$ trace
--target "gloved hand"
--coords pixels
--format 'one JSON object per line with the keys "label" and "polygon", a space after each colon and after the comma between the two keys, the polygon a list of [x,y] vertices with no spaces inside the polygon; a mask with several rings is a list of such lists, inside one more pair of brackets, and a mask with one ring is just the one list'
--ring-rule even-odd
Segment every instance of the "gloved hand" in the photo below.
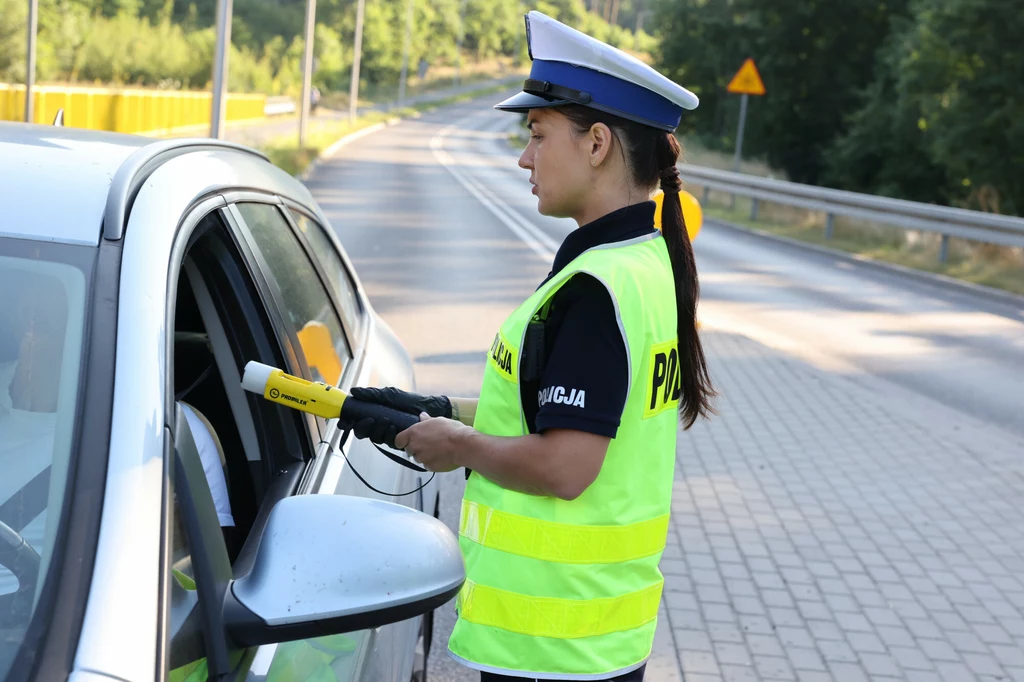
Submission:
{"label": "gloved hand", "polygon": [[[360,401],[383,405],[418,417],[423,411],[431,416],[452,418],[452,408],[450,400],[445,396],[424,396],[392,387],[384,388],[354,387],[349,392],[350,397]],[[341,423],[342,428],[351,428],[356,438],[367,439],[376,444],[385,444],[391,448],[395,448],[395,438],[399,432],[397,427],[388,419],[367,419],[351,424]]]}
{"label": "gloved hand", "polygon": [[356,438],[361,439],[367,439],[378,445],[384,444],[393,449],[396,449],[395,440],[398,433],[397,427],[388,420],[384,419],[378,419],[369,418],[358,421],[353,425],[342,424],[343,429],[351,427],[352,431]]}
{"label": "gloved hand", "polygon": [[425,396],[405,391],[392,387],[382,388],[354,387],[349,391],[349,395],[357,400],[384,405],[418,417],[421,413],[425,412],[433,417],[452,418],[452,404],[447,396]]}

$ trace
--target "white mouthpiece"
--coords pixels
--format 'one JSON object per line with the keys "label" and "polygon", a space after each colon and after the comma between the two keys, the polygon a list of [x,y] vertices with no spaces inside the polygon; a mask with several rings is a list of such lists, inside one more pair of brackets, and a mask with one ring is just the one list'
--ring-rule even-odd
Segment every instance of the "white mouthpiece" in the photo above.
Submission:
{"label": "white mouthpiece", "polygon": [[243,389],[258,394],[263,395],[268,381],[275,368],[268,365],[253,361],[248,361],[245,367],[244,373],[241,384]]}

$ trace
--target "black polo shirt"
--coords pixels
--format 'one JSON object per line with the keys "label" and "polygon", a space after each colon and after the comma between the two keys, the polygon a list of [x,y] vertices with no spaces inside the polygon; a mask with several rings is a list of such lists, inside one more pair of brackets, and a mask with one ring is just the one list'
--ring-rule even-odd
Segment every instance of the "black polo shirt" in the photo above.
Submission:
{"label": "black polo shirt", "polygon": [[[524,383],[523,405],[530,431],[540,433],[548,429],[571,429],[615,438],[627,396],[629,364],[625,344],[619,327],[611,297],[603,284],[589,275],[580,273],[573,276],[553,297],[545,330],[545,365],[539,383],[527,388]],[[644,202],[615,211],[575,230],[566,237],[555,256],[552,269],[545,282],[565,268],[576,257],[591,248],[658,233],[654,226],[655,202]],[[524,395],[527,389],[536,395]]]}

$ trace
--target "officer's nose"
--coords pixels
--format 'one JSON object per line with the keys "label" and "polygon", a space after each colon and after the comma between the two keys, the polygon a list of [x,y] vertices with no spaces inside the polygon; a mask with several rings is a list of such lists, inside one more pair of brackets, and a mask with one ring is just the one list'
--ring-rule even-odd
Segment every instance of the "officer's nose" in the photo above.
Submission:
{"label": "officer's nose", "polygon": [[532,149],[532,145],[528,145],[519,158],[518,163],[519,167],[530,170],[533,170],[534,155]]}

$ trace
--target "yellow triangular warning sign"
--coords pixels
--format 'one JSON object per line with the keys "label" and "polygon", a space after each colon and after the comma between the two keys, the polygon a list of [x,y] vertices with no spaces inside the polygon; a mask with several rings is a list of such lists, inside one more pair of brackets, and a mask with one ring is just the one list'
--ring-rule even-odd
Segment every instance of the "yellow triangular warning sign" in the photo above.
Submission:
{"label": "yellow triangular warning sign", "polygon": [[753,60],[748,58],[727,86],[727,91],[736,94],[744,94],[762,96],[766,94],[766,90],[760,75]]}

